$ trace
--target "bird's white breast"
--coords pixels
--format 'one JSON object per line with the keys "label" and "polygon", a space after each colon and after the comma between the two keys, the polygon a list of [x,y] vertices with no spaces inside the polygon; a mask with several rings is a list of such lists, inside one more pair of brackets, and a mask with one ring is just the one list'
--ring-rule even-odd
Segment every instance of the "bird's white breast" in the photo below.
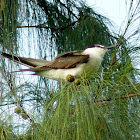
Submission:
{"label": "bird's white breast", "polygon": [[48,71],[46,71],[38,72],[37,74],[44,77],[49,78],[56,80],[66,80],[66,76],[70,74],[71,75],[75,77],[78,76],[80,76],[83,72],[85,68],[86,64],[85,63],[83,64],[76,66],[78,67],[67,69],[52,69]]}

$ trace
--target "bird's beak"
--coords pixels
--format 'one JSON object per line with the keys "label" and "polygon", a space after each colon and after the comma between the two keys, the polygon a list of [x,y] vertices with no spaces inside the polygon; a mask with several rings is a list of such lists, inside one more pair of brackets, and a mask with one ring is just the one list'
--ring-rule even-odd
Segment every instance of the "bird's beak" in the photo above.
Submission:
{"label": "bird's beak", "polygon": [[112,46],[107,46],[104,48],[109,49],[116,47],[118,45],[110,45]]}

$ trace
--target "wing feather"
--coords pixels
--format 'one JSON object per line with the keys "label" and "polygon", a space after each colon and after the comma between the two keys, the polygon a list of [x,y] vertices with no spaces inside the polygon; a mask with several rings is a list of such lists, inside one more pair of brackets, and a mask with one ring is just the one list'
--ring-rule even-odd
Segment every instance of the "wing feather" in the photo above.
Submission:
{"label": "wing feather", "polygon": [[69,53],[62,54],[58,56],[52,61],[46,65],[45,66],[41,66],[31,69],[34,71],[44,71],[48,69],[63,69],[74,68],[78,65],[82,63],[87,63],[89,60],[89,55],[79,55],[79,53],[75,52],[77,53],[73,52],[67,52]]}

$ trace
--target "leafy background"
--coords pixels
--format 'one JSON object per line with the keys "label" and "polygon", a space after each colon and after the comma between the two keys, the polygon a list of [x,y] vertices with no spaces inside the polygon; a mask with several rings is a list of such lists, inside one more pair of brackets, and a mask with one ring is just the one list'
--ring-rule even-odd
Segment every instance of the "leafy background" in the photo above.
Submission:
{"label": "leafy background", "polygon": [[[126,28],[122,34],[118,34],[114,32],[114,26],[108,18],[101,15],[88,6],[84,1],[80,1],[66,0],[62,1],[58,0],[49,1],[45,0],[25,0],[21,1],[7,0],[1,0],[0,5],[0,51],[10,53],[19,56],[30,57],[51,60],[58,54],[66,51],[83,49],[94,44],[102,44],[107,45],[118,44],[118,47],[108,52],[104,59],[102,66],[98,72],[94,74],[88,85],[85,85],[85,82],[81,80],[81,84],[77,87],[72,83],[61,83],[41,77],[33,76],[26,73],[11,73],[11,71],[17,70],[22,67],[2,57],[1,56],[0,71],[0,75],[1,79],[0,84],[1,88],[0,93],[1,94],[0,101],[0,129],[1,139],[15,138],[16,139],[71,139],[139,139],[139,94],[140,87],[139,80],[139,70],[133,67],[140,62],[139,55],[136,55],[140,48],[139,41],[140,26],[135,23],[139,23],[140,13],[140,0],[130,1],[128,13],[128,18],[126,22]],[[132,61],[135,62],[132,66]]]}

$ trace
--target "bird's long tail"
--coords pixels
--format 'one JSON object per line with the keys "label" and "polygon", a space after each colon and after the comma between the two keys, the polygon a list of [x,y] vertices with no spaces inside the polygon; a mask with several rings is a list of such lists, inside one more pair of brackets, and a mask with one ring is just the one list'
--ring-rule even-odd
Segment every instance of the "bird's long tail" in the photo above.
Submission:
{"label": "bird's long tail", "polygon": [[9,59],[21,64],[28,66],[26,67],[34,68],[39,66],[43,66],[47,64],[48,62],[49,64],[49,61],[37,59],[30,58],[20,57],[5,53],[2,53],[1,55],[7,58],[9,58]]}

